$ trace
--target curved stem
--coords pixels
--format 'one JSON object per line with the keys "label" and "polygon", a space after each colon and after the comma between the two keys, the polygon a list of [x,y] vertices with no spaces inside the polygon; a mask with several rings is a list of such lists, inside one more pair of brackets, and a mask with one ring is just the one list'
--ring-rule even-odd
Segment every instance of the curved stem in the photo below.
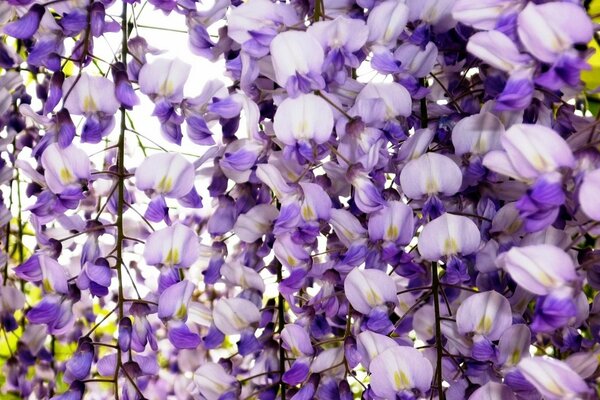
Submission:
{"label": "curved stem", "polygon": [[439,293],[440,285],[438,273],[438,266],[437,262],[432,262],[432,286],[435,320],[435,344],[437,356],[436,365],[436,371],[435,376],[439,399],[444,400],[445,396],[443,390],[442,383],[443,379],[442,374],[443,347],[441,333],[441,323],[442,317],[440,316]]}
{"label": "curved stem", "polygon": [[[437,262],[432,262],[431,265],[432,280],[431,289],[433,297],[433,301],[435,318],[435,344],[437,356],[436,359],[436,370],[435,377],[439,400],[445,400],[445,396],[442,385],[443,378],[442,373],[443,349],[441,330],[440,299],[439,293],[440,289],[440,285],[438,271],[438,266]],[[426,128],[428,124],[428,113],[426,96],[420,102],[420,110],[421,128]],[[426,80],[421,78],[420,82],[422,86],[426,86]]]}
{"label": "curved stem", "polygon": [[[123,216],[125,208],[125,165],[124,167],[125,156],[126,110],[122,105],[120,108],[120,130],[118,142],[117,159],[117,169],[118,173],[117,182],[117,194],[118,198],[116,211],[117,215],[116,228],[117,226],[116,253],[116,262],[118,282],[118,298],[117,302],[118,316],[118,322],[124,317],[124,297],[122,268],[123,260],[123,243],[125,239],[123,220]],[[121,55],[121,60],[126,66],[128,53],[127,40],[128,36],[127,23],[127,2],[123,2],[122,10],[121,29],[122,34]],[[121,350],[119,345],[117,351],[117,363],[114,375],[114,395],[117,400],[119,399],[119,392],[118,381],[121,364]]]}
{"label": "curved stem", "polygon": [[[285,326],[285,301],[283,296],[280,292],[278,295],[278,323],[279,343],[279,369],[280,373],[279,376],[280,396],[281,400],[286,400],[286,385],[283,381],[283,375],[285,371],[285,349],[283,346],[283,341],[281,337],[281,333]],[[282,282],[282,264],[278,262],[277,265],[277,282]]]}

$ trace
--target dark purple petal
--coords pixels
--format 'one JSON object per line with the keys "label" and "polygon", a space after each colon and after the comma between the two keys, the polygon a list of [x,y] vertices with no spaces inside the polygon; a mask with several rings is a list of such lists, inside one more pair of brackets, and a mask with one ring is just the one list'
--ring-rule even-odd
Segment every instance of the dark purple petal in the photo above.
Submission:
{"label": "dark purple petal", "polygon": [[189,139],[194,143],[200,145],[211,145],[216,144],[212,136],[213,135],[203,118],[199,116],[191,116],[186,119],[187,127],[187,131]]}
{"label": "dark purple petal", "polygon": [[59,297],[52,295],[45,297],[27,313],[27,318],[31,323],[40,324],[48,324],[56,322],[60,315],[61,309],[61,301]]}
{"label": "dark purple petal", "polygon": [[144,215],[149,221],[155,222],[159,222],[163,220],[168,217],[168,208],[165,200],[163,196],[156,196],[150,202],[146,211]]}
{"label": "dark purple petal", "polygon": [[132,323],[130,317],[125,317],[120,320],[118,330],[118,345],[122,352],[128,351],[131,345],[132,331]]}
{"label": "dark purple petal", "polygon": [[45,8],[41,5],[35,3],[21,18],[4,26],[3,30],[5,34],[18,39],[29,39],[37,32],[41,19],[45,12]]}
{"label": "dark purple petal", "polygon": [[66,369],[71,375],[71,376],[77,380],[81,380],[86,378],[89,375],[94,355],[94,346],[88,341],[83,341],[78,347],[70,360],[66,364]]}
{"label": "dark purple petal", "polygon": [[306,359],[299,359],[294,362],[290,368],[286,370],[283,376],[282,380],[286,383],[293,386],[297,385],[305,381],[310,371],[309,366]]}
{"label": "dark purple petal", "polygon": [[262,347],[260,343],[256,338],[253,330],[246,330],[241,333],[240,339],[237,344],[240,355],[244,356],[252,354],[260,351]]}
{"label": "dark purple petal", "polygon": [[58,133],[58,142],[60,147],[64,149],[69,146],[72,142],[74,138],[76,133],[76,129],[74,124],[67,109],[63,109],[58,112],[56,116],[57,122],[59,128]]}
{"label": "dark purple petal", "polygon": [[181,349],[193,349],[197,348],[201,343],[200,337],[197,333],[191,332],[189,328],[185,323],[179,322],[170,322],[168,328],[168,336],[169,340],[176,348]]}

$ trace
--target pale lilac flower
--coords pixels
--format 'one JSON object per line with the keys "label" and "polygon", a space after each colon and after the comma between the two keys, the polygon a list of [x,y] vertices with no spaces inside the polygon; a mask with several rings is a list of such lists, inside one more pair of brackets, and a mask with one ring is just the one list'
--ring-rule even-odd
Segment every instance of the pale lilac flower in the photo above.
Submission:
{"label": "pale lilac flower", "polygon": [[308,264],[310,257],[309,252],[300,244],[293,241],[290,233],[286,233],[278,236],[273,245],[273,251],[278,260],[284,265],[290,268],[305,268]]}
{"label": "pale lilac flower", "polygon": [[261,204],[252,208],[246,213],[239,215],[233,227],[233,231],[240,240],[249,243],[254,242],[271,231],[273,221],[278,217],[278,210],[273,206],[269,204]]}
{"label": "pale lilac flower", "polygon": [[453,0],[407,0],[406,4],[408,5],[410,11],[409,16],[409,21],[420,21],[425,24],[432,26],[433,30],[440,33],[445,32],[454,27],[456,23],[453,19],[451,13],[454,2]]}
{"label": "pale lilac flower", "polygon": [[298,97],[285,99],[279,106],[275,114],[273,127],[277,138],[286,145],[291,146],[298,144],[307,145],[311,142],[318,144],[325,143],[330,137],[332,132],[334,120],[331,108],[327,102],[318,96],[311,94],[303,94]]}
{"label": "pale lilac flower", "polygon": [[541,175],[555,171],[562,167],[572,168],[575,162],[572,152],[568,145],[555,130],[539,125],[525,124],[518,124],[511,126],[501,137],[501,143],[504,151],[498,150],[489,152],[483,159],[483,165],[494,171],[521,181],[526,181],[534,180]]}
{"label": "pale lilac flower", "polygon": [[368,42],[388,46],[392,45],[400,35],[404,29],[408,20],[409,9],[404,2],[397,0],[387,0],[377,5],[369,14],[367,21],[369,31]]}
{"label": "pale lilac flower", "polygon": [[233,335],[241,333],[252,325],[258,322],[260,318],[260,313],[256,305],[248,300],[241,298],[223,298],[214,303],[213,314],[213,320],[215,325],[220,331],[226,335]]}
{"label": "pale lilac flower", "polygon": [[432,42],[428,42],[424,48],[408,42],[399,46],[393,54],[394,59],[401,63],[399,67],[402,72],[403,72],[418,78],[426,77],[432,70],[437,61],[438,53],[438,47]]}
{"label": "pale lilac flower", "polygon": [[44,254],[35,254],[26,261],[14,269],[15,274],[20,278],[24,280],[41,284],[46,293],[53,293],[68,294],[68,275],[64,267],[54,259]]}
{"label": "pale lilac flower", "polygon": [[528,382],[532,384],[545,399],[552,400],[579,399],[590,393],[591,390],[582,378],[576,373],[565,363],[555,359],[544,357],[529,357],[523,359],[518,365],[518,369],[524,376]]}
{"label": "pale lilac flower", "polygon": [[499,339],[498,348],[498,362],[506,367],[516,366],[523,357],[528,357],[532,339],[531,331],[526,324],[515,324],[506,329]]}
{"label": "pale lilac flower", "polygon": [[471,400],[515,400],[517,399],[511,388],[506,385],[497,382],[489,381],[484,385],[479,388],[474,392],[471,395],[468,399]]}
{"label": "pale lilac flower", "polygon": [[500,20],[504,17],[517,12],[522,8],[522,0],[482,0],[477,2],[473,2],[469,0],[457,0],[452,9],[452,15],[455,20],[467,25],[472,26],[477,29],[486,30],[491,30],[495,28]]}
{"label": "pale lilac flower", "polygon": [[466,255],[470,254],[476,251],[479,247],[481,239],[479,230],[473,221],[466,217],[446,213],[426,224],[419,236],[418,247],[419,252],[423,258],[432,261],[437,261],[444,257],[454,256],[459,254]]}
{"label": "pale lilac flower", "polygon": [[0,288],[0,319],[3,329],[10,332],[18,328],[18,324],[14,316],[15,311],[23,309],[25,302],[25,296],[20,290],[14,287],[2,285]]}
{"label": "pale lilac flower", "polygon": [[138,167],[135,174],[137,188],[144,191],[149,190],[166,197],[177,198],[181,198],[190,192],[194,188],[195,170],[194,165],[178,153],[162,153],[148,156]]}
{"label": "pale lilac flower", "polygon": [[84,151],[72,145],[62,149],[58,144],[54,143],[47,147],[42,155],[41,162],[44,169],[44,177],[49,189],[56,194],[60,194],[71,189],[77,189],[81,190],[82,183],[86,184],[91,177],[89,157]]}
{"label": "pale lilac flower", "polygon": [[63,85],[63,93],[71,92],[69,96],[65,101],[64,107],[68,109],[71,114],[78,115],[87,115],[100,112],[109,115],[115,114],[119,107],[119,103],[114,94],[114,83],[108,79],[100,76],[93,76],[83,73],[79,79],[75,77],[70,77],[66,79]]}
{"label": "pale lilac flower", "polygon": [[398,346],[398,344],[391,338],[387,336],[367,330],[366,330],[357,335],[357,350],[361,356],[361,364],[368,370],[372,360],[387,349]]}
{"label": "pale lilac flower", "polygon": [[564,53],[572,50],[574,44],[586,44],[592,39],[594,29],[591,20],[587,17],[585,9],[576,4],[568,2],[550,2],[552,3],[540,4],[528,3],[526,7],[519,13],[517,26],[519,38],[527,50],[538,59],[547,63],[553,63]]}
{"label": "pale lilac flower", "polygon": [[375,308],[388,304],[397,304],[396,287],[394,281],[389,275],[382,271],[373,269],[367,269],[363,270],[355,267],[348,275],[344,281],[344,291],[352,307],[363,314],[367,315]]}
{"label": "pale lilac flower", "polygon": [[309,356],[314,354],[314,349],[311,343],[309,334],[305,328],[297,324],[287,324],[280,334],[285,348],[293,353],[294,357],[296,357],[303,355]]}
{"label": "pale lilac flower", "polygon": [[492,30],[485,32],[479,32],[470,37],[467,46],[468,51],[486,63],[502,71],[510,73],[519,70],[530,68],[532,65],[532,60],[528,55],[520,52],[516,44],[507,36],[501,32]]}
{"label": "pale lilac flower", "polygon": [[476,335],[480,335],[492,341],[499,339],[503,332],[512,325],[512,315],[510,305],[507,299],[496,291],[489,291],[487,292],[477,293],[472,295],[462,302],[456,313],[456,321],[459,332],[464,335],[471,333]]}
{"label": "pale lilac flower", "polygon": [[330,222],[338,237],[346,247],[350,247],[354,244],[358,243],[366,239],[367,230],[363,227],[355,216],[348,211],[343,209],[333,209],[331,212],[331,220]]}
{"label": "pale lilac flower", "polygon": [[113,82],[106,78],[99,76],[91,76],[83,72],[79,77],[72,76],[66,79],[63,84],[62,91],[65,95],[64,106],[72,115],[82,115],[86,117],[86,121],[82,133],[81,138],[83,142],[97,143],[104,137],[109,134],[114,126],[114,115],[117,111],[120,105],[115,94],[115,86]]}
{"label": "pale lilac flower", "polygon": [[294,9],[290,4],[280,3],[275,3],[265,0],[254,0],[250,3],[243,3],[231,10],[227,18],[228,26],[227,35],[238,43],[242,45],[242,50],[254,57],[262,57],[269,53],[269,46],[273,38],[278,34],[280,29],[286,26],[291,26],[298,23],[299,19]]}
{"label": "pale lilac flower", "polygon": [[355,168],[349,173],[349,179],[354,189],[355,199],[356,206],[362,211],[366,213],[370,213],[379,210],[385,202],[379,190],[375,185],[372,180],[366,172]]}
{"label": "pale lilac flower", "polygon": [[311,372],[316,373],[320,373],[324,371],[331,370],[335,366],[339,366],[343,362],[344,356],[344,350],[342,346],[327,349],[323,351],[318,355],[314,359],[310,367]]}
{"label": "pale lilac flower", "polygon": [[403,193],[409,198],[414,199],[418,199],[428,196],[444,195],[449,196],[458,192],[462,184],[462,172],[456,163],[448,157],[437,153],[429,152],[416,159],[409,161],[400,172],[400,181]]}
{"label": "pale lilac flower", "polygon": [[237,380],[225,371],[225,370],[220,364],[212,362],[208,362],[200,366],[194,373],[193,380],[197,389],[206,400],[216,400],[221,399],[224,394],[233,390],[237,385]]}
{"label": "pale lilac flower", "polygon": [[435,133],[432,129],[417,129],[415,133],[407,138],[402,144],[398,153],[399,160],[404,161],[409,161],[417,158],[424,154],[431,143]]}
{"label": "pale lilac flower", "polygon": [[191,266],[200,256],[200,246],[199,239],[195,232],[190,228],[180,223],[172,225],[154,232],[146,239],[143,256],[147,264],[159,266],[187,268]]}
{"label": "pale lilac flower", "polygon": [[349,114],[353,116],[360,116],[365,123],[372,123],[384,121],[390,121],[400,116],[409,116],[412,111],[412,101],[409,93],[401,84],[394,82],[388,83],[369,83],[360,91],[356,98],[354,106],[349,110]]}
{"label": "pale lilac flower", "polygon": [[154,98],[158,98],[165,99],[171,102],[180,102],[183,98],[183,89],[189,75],[191,69],[190,65],[178,59],[171,59],[159,58],[152,62],[144,65],[141,69],[139,75],[139,83],[141,92]]}
{"label": "pale lilac flower", "polygon": [[455,150],[455,154],[460,155],[470,153],[472,154],[483,155],[492,150],[501,150],[500,139],[505,131],[504,126],[498,117],[489,112],[481,112],[481,113],[466,117],[459,121],[454,127],[452,131],[452,143]]}
{"label": "pale lilac flower", "polygon": [[252,172],[251,168],[255,165],[260,154],[263,150],[264,145],[261,143],[252,139],[240,139],[232,142],[224,149],[223,157],[219,161],[219,165],[226,177],[237,183],[243,183],[248,181]]}
{"label": "pale lilac flower", "polygon": [[277,84],[285,88],[290,96],[295,97],[302,93],[307,93],[312,90],[321,89],[325,88],[325,82],[321,75],[324,59],[324,54],[323,49],[319,43],[314,37],[303,31],[289,31],[278,34],[269,45]]}
{"label": "pale lilac flower", "polygon": [[[598,351],[596,350],[594,351],[583,351],[571,354],[566,358],[565,362],[569,365],[571,369],[585,379],[590,378],[596,371],[600,362],[598,358]],[[587,299],[586,304],[587,306]]]}
{"label": "pale lilac flower", "polygon": [[498,258],[497,263],[510,274],[512,279],[529,292],[539,295],[546,295],[556,290],[574,283],[578,278],[575,269],[574,263],[571,257],[561,249],[555,246],[546,244],[541,244],[519,247],[514,247],[507,252],[502,254]]}
{"label": "pale lilac flower", "polygon": [[579,191],[579,201],[582,211],[590,218],[594,220],[600,220],[600,208],[598,204],[598,200],[600,197],[600,169],[586,172],[583,178]]}
{"label": "pale lilac flower", "polygon": [[185,323],[188,317],[188,310],[192,295],[195,289],[195,285],[185,279],[168,287],[161,294],[158,303],[158,317],[167,324],[168,335],[169,341],[178,349],[195,348],[200,344],[200,338],[198,334],[191,331]]}
{"label": "pale lilac flower", "polygon": [[359,19],[353,19],[342,16],[338,16],[335,20],[329,21],[321,21],[314,23],[307,29],[307,33],[311,35],[317,39],[324,50],[325,56],[323,65],[323,69],[329,79],[342,84],[345,80],[347,75],[343,68],[345,66],[356,68],[360,65],[360,61],[354,53],[358,52],[365,44],[368,38],[369,30],[365,22]]}
{"label": "pale lilac flower", "polygon": [[376,395],[381,397],[390,399],[397,398],[397,394],[401,393],[405,391],[409,392],[416,388],[424,394],[429,390],[433,376],[433,368],[429,361],[417,350],[411,347],[401,346],[394,346],[385,350],[373,359],[370,364],[369,369],[371,373],[371,388]]}
{"label": "pale lilac flower", "polygon": [[413,236],[414,226],[414,219],[412,209],[407,205],[399,201],[390,201],[384,205],[381,209],[371,214],[368,223],[368,231],[370,239],[374,241],[381,240],[401,245],[407,245],[411,240]]}
{"label": "pale lilac flower", "polygon": [[195,288],[194,284],[188,281],[181,281],[167,288],[160,296],[158,310],[158,317],[162,319],[186,320],[187,316],[188,308],[191,297]]}
{"label": "pale lilac flower", "polygon": [[265,291],[265,282],[258,272],[253,269],[243,265],[238,261],[227,262],[222,266],[220,271],[224,279],[230,284],[242,287],[244,289],[252,289],[262,293]]}

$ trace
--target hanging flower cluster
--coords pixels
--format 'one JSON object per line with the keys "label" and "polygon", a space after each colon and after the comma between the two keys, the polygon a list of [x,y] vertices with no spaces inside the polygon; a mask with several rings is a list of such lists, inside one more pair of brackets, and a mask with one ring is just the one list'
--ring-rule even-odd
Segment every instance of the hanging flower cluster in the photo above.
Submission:
{"label": "hanging flower cluster", "polygon": [[[294,400],[527,399],[597,399],[600,344],[600,178],[600,123],[588,109],[580,75],[593,51],[587,47],[597,30],[582,3],[575,1],[481,0],[322,0],[279,2],[268,0],[217,0],[206,5],[195,0],[7,0],[0,3],[0,180],[1,190],[0,397],[61,400],[98,399]],[[166,56],[145,39],[137,21],[142,11],[185,20],[190,56],[224,63],[226,83],[194,75],[188,62]],[[152,104],[142,127],[134,117],[144,103]],[[116,53],[108,56],[97,51],[107,40]]]}

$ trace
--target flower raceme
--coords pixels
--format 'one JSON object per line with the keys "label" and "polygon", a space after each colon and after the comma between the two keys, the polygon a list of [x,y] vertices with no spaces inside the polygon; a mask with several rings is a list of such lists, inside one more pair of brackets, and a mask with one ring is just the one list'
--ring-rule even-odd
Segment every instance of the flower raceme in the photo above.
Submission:
{"label": "flower raceme", "polygon": [[[585,72],[595,47],[594,2],[505,0],[369,0],[282,2],[266,0],[197,2],[189,0],[46,1],[6,0],[0,8],[0,166],[0,367],[3,378],[0,398],[79,400],[84,398],[141,400],[149,397],[205,400],[266,399],[385,400],[596,399],[600,322],[599,232],[600,151],[594,83]],[[174,56],[166,51],[186,41],[190,47]],[[169,27],[183,17],[187,30]]]}

